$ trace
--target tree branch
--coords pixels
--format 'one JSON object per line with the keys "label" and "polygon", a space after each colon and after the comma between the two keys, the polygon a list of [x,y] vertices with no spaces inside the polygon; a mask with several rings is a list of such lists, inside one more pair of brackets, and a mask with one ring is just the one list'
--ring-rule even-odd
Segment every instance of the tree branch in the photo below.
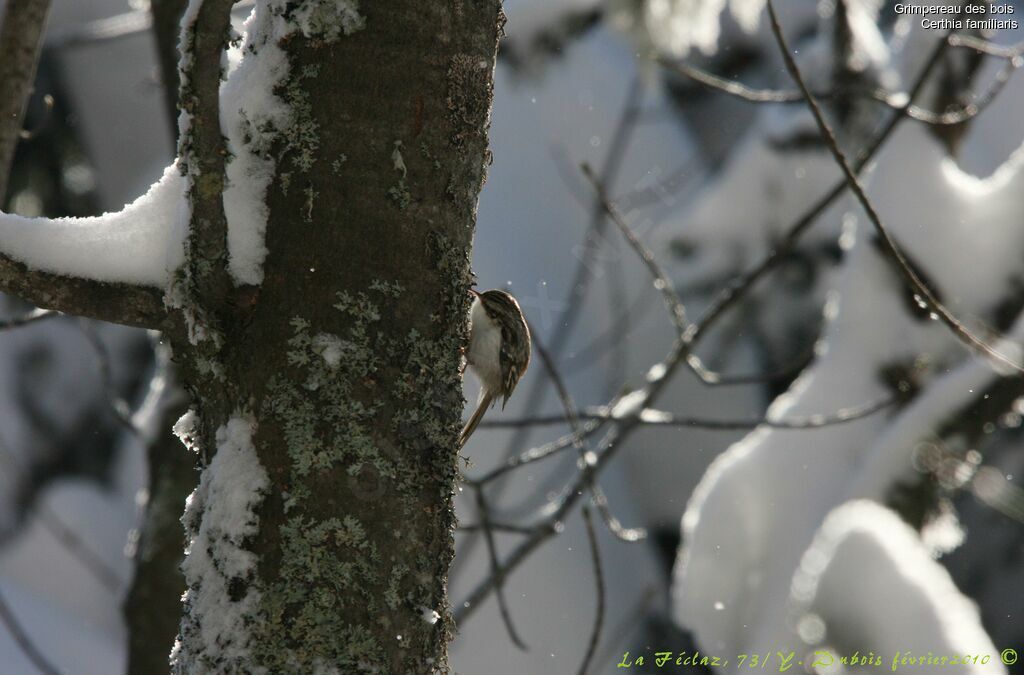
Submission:
{"label": "tree branch", "polygon": [[[836,90],[815,93],[817,100],[830,100],[841,94],[851,94],[876,101],[905,116],[926,124],[936,126],[950,126],[960,124],[980,114],[996,97],[1003,89],[1013,73],[1022,65],[1020,59],[1022,47],[1002,48],[982,40],[959,40],[960,36],[952,36],[947,40],[952,47],[967,47],[1005,60],[1004,64],[984,93],[979,96],[977,101],[947,112],[938,112],[922,108],[916,105],[904,105],[905,94],[887,91],[879,88],[862,88],[847,92]],[[753,88],[739,82],[724,78],[686,63],[660,57],[656,60],[660,65],[705,87],[751,103],[770,104],[797,104],[805,102],[803,94],[797,90]]]}
{"label": "tree branch", "polygon": [[97,281],[30,269],[27,265],[0,253],[0,289],[30,302],[38,307],[76,315],[136,327],[162,329],[169,327],[168,316],[164,306],[163,291],[156,287]]}
{"label": "tree branch", "polygon": [[496,595],[499,611],[511,640],[516,647],[523,651],[529,651],[528,647],[518,634],[513,623],[504,592],[503,577],[500,572],[496,546],[490,521],[490,510],[485,498],[483,485],[474,486],[480,521],[480,527],[483,531],[487,547],[491,573],[496,578]]}
{"label": "tree branch", "polygon": [[847,182],[878,234],[885,251],[903,278],[910,291],[918,295],[935,315],[946,325],[961,342],[981,353],[1023,374],[1024,366],[997,351],[972,332],[939,301],[932,291],[918,276],[910,265],[890,234],[865,192],[854,170],[841,149],[813,94],[809,90],[793,57],[778,20],[771,0],[767,0],[767,7],[772,29],[788,70],[802,92],[813,115],[826,144],[845,175]]}
{"label": "tree branch", "polygon": [[43,675],[60,675],[60,671],[48,661],[29,636],[21,625],[16,616],[4,597],[0,593],[0,619],[21,651]]}
{"label": "tree branch", "polygon": [[[39,270],[0,251],[0,290],[16,295],[42,308],[138,327],[166,328],[168,323],[163,301],[163,292],[158,288],[80,278]],[[22,119],[26,102],[32,87],[45,23],[50,4],[48,0],[24,0],[17,2],[8,2],[0,34],[0,197],[5,194],[10,166],[21,131]]]}
{"label": "tree branch", "polygon": [[231,26],[231,9],[235,0],[191,0],[182,23],[179,104],[188,124],[179,141],[179,155],[191,181],[189,196],[192,208],[192,216],[186,248],[186,263],[192,289],[207,307],[222,307],[233,285],[227,269],[227,221],[223,200],[227,151],[220,123],[220,87],[222,75],[222,55],[227,43]]}
{"label": "tree branch", "polygon": [[606,599],[605,583],[599,547],[591,516],[588,508],[584,505],[582,512],[589,544],[592,563],[595,577],[597,604],[594,622],[586,653],[579,669],[579,675],[586,675],[589,669],[600,642],[600,637],[604,621]]}
{"label": "tree branch", "polygon": [[0,32],[0,204],[5,198],[11,165],[20,136],[23,117],[29,96],[32,90],[45,25],[50,6],[50,0],[21,0],[7,2]]}
{"label": "tree branch", "polygon": [[[820,199],[789,227],[782,239],[757,265],[738,277],[722,290],[691,328],[686,337],[690,350],[695,350],[704,335],[732,307],[761,279],[780,264],[818,217],[846,191],[848,184],[844,176]],[[922,92],[950,44],[948,40],[953,34],[952,28],[943,39],[938,41],[910,90],[903,108],[909,108]],[[874,157],[906,116],[900,111],[896,111],[885,124],[865,150],[858,154],[853,169],[859,173]]]}

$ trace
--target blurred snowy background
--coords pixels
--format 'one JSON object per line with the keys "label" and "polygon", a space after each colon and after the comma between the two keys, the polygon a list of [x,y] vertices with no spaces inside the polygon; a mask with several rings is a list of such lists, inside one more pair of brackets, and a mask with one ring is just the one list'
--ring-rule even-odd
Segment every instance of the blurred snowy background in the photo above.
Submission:
{"label": "blurred snowy background", "polygon": [[[983,653],[1024,647],[1024,456],[1021,445],[1024,385],[966,350],[904,290],[856,202],[844,195],[829,206],[785,259],[707,334],[697,351],[706,366],[740,381],[712,387],[680,368],[657,409],[702,420],[810,420],[898,395],[898,402],[862,419],[810,429],[643,426],[626,439],[599,476],[612,510],[624,526],[646,529],[646,538],[627,544],[597,523],[606,590],[604,622],[591,672],[616,672],[621,658],[685,649],[727,655],[788,651]],[[481,200],[473,263],[481,287],[511,287],[582,409],[638,389],[672,344],[674,330],[641,262],[607,221],[578,165],[591,164],[629,224],[667,269],[693,320],[731,280],[757,264],[841,177],[804,105],[757,105],[702,86],[651,59],[652,51],[755,87],[793,90],[758,0],[505,0],[508,24],[498,63],[491,138],[494,160]],[[38,673],[23,645],[30,641],[61,673],[106,675],[124,671],[128,634],[120,610],[131,581],[153,452],[185,453],[166,423],[176,403],[154,335],[58,316],[0,333],[0,615],[0,673]],[[1018,60],[949,47],[916,105],[941,112],[981,101],[984,109],[961,125],[901,121],[865,175],[872,200],[920,274],[968,327],[1020,361],[1024,299],[1024,80],[1013,76]],[[145,0],[55,0],[28,125],[34,136],[20,145],[5,210],[28,215],[84,215],[118,208],[155,182],[173,155],[172,129]],[[587,539],[578,509],[504,581],[509,612],[528,651],[510,641],[493,595],[470,609],[460,604],[489,573],[487,548],[479,531],[459,532],[449,596],[464,617],[451,652],[458,673],[576,673],[590,638],[597,599]],[[813,89],[908,92],[944,34],[895,15],[891,3],[874,0],[780,0],[780,18]],[[495,522],[530,525],[579,471],[572,451],[510,472],[486,486]],[[524,428],[484,428],[464,450],[472,478],[570,430],[563,424]],[[825,107],[851,156],[868,146],[893,113],[892,107],[854,95],[832,99]],[[491,422],[561,414],[559,400],[537,357],[508,408]],[[476,503],[467,489],[458,503],[462,523],[479,523]],[[523,539],[517,532],[496,533],[502,559]],[[1009,47],[1024,39],[1020,30],[982,36]],[[4,316],[20,316],[31,308],[7,298]],[[993,661],[976,672],[1023,672]],[[1007,79],[990,104],[985,94]]]}

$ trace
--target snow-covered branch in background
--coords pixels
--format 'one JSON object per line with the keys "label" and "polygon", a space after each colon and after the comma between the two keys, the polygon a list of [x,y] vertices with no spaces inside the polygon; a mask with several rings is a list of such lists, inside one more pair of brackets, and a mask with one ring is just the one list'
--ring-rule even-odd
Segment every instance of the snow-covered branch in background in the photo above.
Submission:
{"label": "snow-covered branch in background", "polygon": [[[918,534],[892,511],[870,500],[853,500],[829,513],[793,578],[791,621],[804,641],[815,646],[813,661],[828,669],[839,664],[841,657],[858,653],[867,665],[897,671],[901,666],[918,665],[915,659],[975,655],[988,660],[976,664],[969,658],[961,671],[974,674],[1004,672],[995,647],[982,627],[977,607],[959,592],[946,570],[921,547]],[[937,660],[928,664],[943,665]]]}
{"label": "snow-covered branch in background", "polygon": [[163,303],[163,290],[172,272],[182,262],[182,243],[186,222],[183,178],[172,165],[147,193],[120,211],[89,218],[30,218],[0,213],[0,288],[43,307],[124,324],[148,327],[162,327],[166,318]]}
{"label": "snow-covered branch in background", "polygon": [[103,282],[134,284],[159,288],[166,287],[173,271],[181,265],[183,256],[182,241],[187,225],[184,196],[184,180],[176,165],[165,168],[163,176],[143,195],[120,211],[93,217],[75,218],[27,218],[12,214],[0,214],[0,250],[32,270]]}
{"label": "snow-covered branch in background", "polygon": [[[642,5],[642,21],[647,36],[654,47],[661,52],[684,57],[695,48],[707,56],[716,53],[720,40],[725,9],[743,33],[750,35],[757,33],[765,11],[765,0],[646,0]],[[862,70],[886,57],[888,49],[878,33],[877,20],[881,0],[847,0],[844,4],[844,21],[850,37],[848,64],[853,70]],[[781,9],[788,13],[787,20],[808,14],[816,3],[787,3]],[[837,11],[836,3],[828,3],[819,7],[819,16],[827,18]],[[823,32],[824,42],[831,42],[831,36]]]}
{"label": "snow-covered branch in background", "polygon": [[[677,562],[674,591],[675,619],[695,632],[702,649],[754,654],[771,649],[811,650],[827,647],[847,652],[938,654],[994,651],[975,610],[930,555],[958,545],[960,537],[936,536],[935,528],[950,527],[948,511],[938,518],[932,501],[907,506],[905,492],[924,479],[913,470],[913,454],[922,442],[961,436],[955,422],[1005,377],[989,360],[966,352],[914,296],[905,291],[866,221],[859,220],[856,202],[846,201],[846,214],[830,214],[843,225],[838,239],[843,255],[836,277],[827,281],[826,335],[817,347],[817,361],[770,407],[770,419],[824,413],[898,389],[913,396],[902,409],[803,436],[763,426],[716,458],[692,498],[682,522],[684,544]],[[868,177],[868,195],[919,274],[976,331],[1009,330],[1000,350],[1014,354],[1024,336],[1024,323],[1015,317],[1024,235],[1019,226],[1019,196],[1024,186],[1024,146],[987,178],[974,178],[948,157],[942,144],[919,125],[903,125],[880,154],[877,166]],[[732,239],[727,231],[716,232],[712,220],[691,243],[716,249]],[[1000,672],[1001,664],[993,663],[984,672]],[[697,206],[707,218],[715,210]],[[787,302],[775,295],[764,302]]]}

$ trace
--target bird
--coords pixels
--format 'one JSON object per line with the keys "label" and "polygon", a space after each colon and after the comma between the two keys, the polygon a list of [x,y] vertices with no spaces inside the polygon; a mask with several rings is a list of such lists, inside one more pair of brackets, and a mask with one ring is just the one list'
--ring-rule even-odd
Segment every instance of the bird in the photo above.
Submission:
{"label": "bird", "polygon": [[470,323],[469,344],[465,352],[466,362],[482,385],[476,409],[460,434],[459,448],[463,447],[480,422],[486,412],[500,396],[503,408],[529,366],[531,351],[531,337],[529,327],[516,299],[506,291],[494,289],[480,293],[470,289],[474,298],[470,311]]}

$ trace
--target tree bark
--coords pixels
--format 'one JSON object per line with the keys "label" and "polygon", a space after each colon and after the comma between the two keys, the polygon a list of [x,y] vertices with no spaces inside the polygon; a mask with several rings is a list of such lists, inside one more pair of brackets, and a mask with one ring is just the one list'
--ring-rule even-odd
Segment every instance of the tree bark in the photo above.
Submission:
{"label": "tree bark", "polygon": [[[39,305],[163,330],[193,404],[174,429],[205,463],[186,508],[185,607],[171,662],[176,672],[358,672],[413,673],[446,672],[452,621],[445,588],[453,544],[457,441],[462,410],[460,348],[466,343],[470,254],[477,199],[485,177],[494,61],[502,20],[499,0],[399,1],[360,4],[358,0],[259,0],[240,69],[251,64],[245,90],[228,98],[220,89],[232,0],[192,0],[184,15],[179,104],[184,119],[178,166],[185,173],[191,213],[183,263],[166,290],[38,273],[0,254],[0,289],[17,292]],[[260,233],[267,252],[256,272],[231,267],[248,254],[231,248],[232,235]],[[266,206],[266,230],[238,215],[240,201],[223,193],[240,186],[262,190],[264,198],[240,203]]]}
{"label": "tree bark", "polygon": [[[276,175],[267,193],[268,220],[263,284],[224,289],[223,260],[209,257],[222,241],[220,214],[210,196],[221,177],[208,97],[199,53],[182,89],[181,104],[194,118],[182,151],[193,177],[193,214],[184,311],[201,329],[174,344],[195,402],[194,440],[209,461],[184,519],[191,543],[185,566],[189,589],[174,665],[179,672],[444,672],[452,627],[445,586],[453,548],[456,442],[462,407],[459,350],[466,340],[470,250],[478,194],[484,180],[494,59],[501,18],[498,0],[433,3],[405,0],[363,6],[310,0],[280,14],[300,27],[279,42],[288,58],[291,79],[278,91],[292,112],[292,124],[274,139]],[[226,515],[222,503],[229,492],[241,510]]]}
{"label": "tree bark", "polygon": [[0,203],[4,201],[11,166],[20,135],[27,102],[32,89],[45,25],[50,6],[49,0],[13,0],[6,3],[0,31],[0,121],[0,180]]}

